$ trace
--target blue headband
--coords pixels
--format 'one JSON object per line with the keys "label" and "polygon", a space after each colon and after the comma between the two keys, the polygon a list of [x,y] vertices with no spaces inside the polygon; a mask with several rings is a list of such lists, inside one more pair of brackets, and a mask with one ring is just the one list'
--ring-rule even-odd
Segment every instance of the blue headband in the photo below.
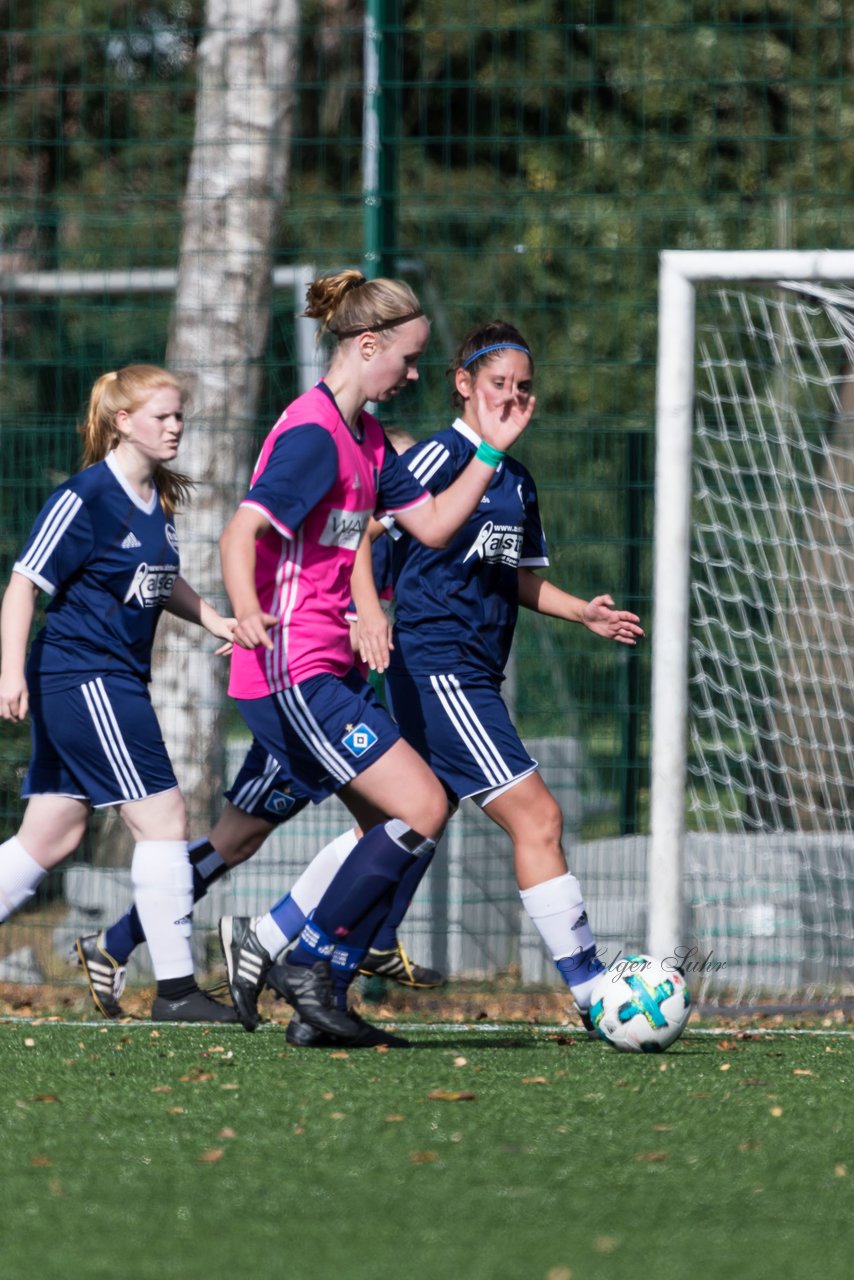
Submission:
{"label": "blue headband", "polygon": [[466,369],[476,360],[480,357],[495,351],[510,349],[520,351],[526,354],[530,359],[531,354],[529,349],[523,345],[510,342],[503,342],[487,346],[478,350],[468,357],[462,364],[461,368]]}

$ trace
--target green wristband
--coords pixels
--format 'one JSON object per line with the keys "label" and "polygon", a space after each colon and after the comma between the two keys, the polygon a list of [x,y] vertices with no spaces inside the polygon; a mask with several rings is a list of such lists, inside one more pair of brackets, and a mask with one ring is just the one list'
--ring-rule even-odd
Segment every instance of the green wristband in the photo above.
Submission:
{"label": "green wristband", "polygon": [[504,452],[488,444],[485,440],[481,440],[476,450],[475,457],[486,464],[497,468],[506,456]]}

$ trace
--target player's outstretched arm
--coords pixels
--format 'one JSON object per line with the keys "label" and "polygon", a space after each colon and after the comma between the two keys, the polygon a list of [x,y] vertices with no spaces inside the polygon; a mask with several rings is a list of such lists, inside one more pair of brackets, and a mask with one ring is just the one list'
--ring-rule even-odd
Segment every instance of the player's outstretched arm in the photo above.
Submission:
{"label": "player's outstretched arm", "polygon": [[544,615],[582,624],[596,634],[623,644],[634,645],[644,634],[638,616],[628,611],[617,610],[610,595],[600,595],[589,601],[571,595],[530,570],[519,569],[519,601],[522,606]]}
{"label": "player's outstretched arm", "polygon": [[217,638],[230,644],[237,619],[224,617],[195,591],[185,579],[179,576],[176,580],[170,598],[165,607],[167,611],[174,616],[201,626]]}
{"label": "player's outstretched arm", "polygon": [[3,597],[0,615],[0,717],[17,722],[22,721],[28,713],[28,690],[25,674],[25,665],[28,640],[34,614],[38,587],[21,573],[13,572]]}
{"label": "player's outstretched arm", "polygon": [[356,555],[351,575],[351,593],[356,616],[355,646],[362,659],[372,670],[382,673],[388,667],[390,650],[393,646],[390,625],[377,592],[372,566],[371,547],[371,535],[375,529],[380,530],[380,536],[386,536],[384,531],[377,521],[372,521],[368,534],[363,538]]}
{"label": "player's outstretched arm", "polygon": [[510,380],[504,401],[490,405],[480,388],[475,388],[478,405],[478,420],[484,440],[473,458],[449,487],[419,506],[395,515],[396,522],[430,548],[444,547],[477,507],[495,473],[502,454],[516,442],[531,420],[537,400],[532,394],[524,405],[520,405],[516,394],[515,381]]}

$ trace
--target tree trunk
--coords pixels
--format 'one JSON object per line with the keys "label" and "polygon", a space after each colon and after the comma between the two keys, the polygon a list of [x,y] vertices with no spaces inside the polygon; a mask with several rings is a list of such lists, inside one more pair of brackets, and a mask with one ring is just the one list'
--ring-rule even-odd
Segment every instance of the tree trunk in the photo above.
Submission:
{"label": "tree trunk", "polygon": [[[198,51],[198,90],[194,144],[184,201],[178,282],[166,358],[167,367],[182,375],[190,391],[185,439],[176,465],[199,484],[191,505],[177,521],[184,576],[200,593],[227,612],[216,541],[245,490],[253,458],[261,360],[268,332],[273,255],[289,169],[300,0],[207,0],[206,30]],[[153,688],[161,724],[196,834],[205,829],[222,805],[227,660],[212,656],[217,644],[206,633],[167,617],[160,624]]]}

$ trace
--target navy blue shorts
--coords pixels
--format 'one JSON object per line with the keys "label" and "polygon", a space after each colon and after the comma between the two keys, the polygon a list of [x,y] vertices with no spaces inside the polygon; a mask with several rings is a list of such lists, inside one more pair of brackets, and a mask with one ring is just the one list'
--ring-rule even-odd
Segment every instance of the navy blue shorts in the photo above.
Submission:
{"label": "navy blue shorts", "polygon": [[537,768],[537,762],[527,752],[511,720],[495,680],[484,674],[467,672],[414,675],[398,670],[388,670],[386,674],[386,686],[390,707],[405,740],[421,755],[456,800],[470,797],[483,806]]}
{"label": "navy blue shorts", "polygon": [[139,800],[176,788],[177,783],[146,684],[129,673],[113,673],[89,679],[76,686],[57,692],[47,692],[35,685],[31,690],[32,758],[21,790],[24,798],[42,794],[70,796],[100,808]]}
{"label": "navy blue shorts", "polygon": [[289,773],[281,767],[277,759],[266,750],[257,739],[253,739],[242,765],[233,783],[224,795],[235,807],[252,816],[261,818],[273,824],[284,823],[308,805],[309,797],[302,792],[291,779]]}
{"label": "navy blue shorts", "polygon": [[365,680],[355,670],[342,678],[327,673],[315,676],[290,689],[258,699],[236,699],[239,709],[251,732],[263,748],[286,767],[297,790],[317,803],[341,789],[376,761],[400,739],[400,731]]}

